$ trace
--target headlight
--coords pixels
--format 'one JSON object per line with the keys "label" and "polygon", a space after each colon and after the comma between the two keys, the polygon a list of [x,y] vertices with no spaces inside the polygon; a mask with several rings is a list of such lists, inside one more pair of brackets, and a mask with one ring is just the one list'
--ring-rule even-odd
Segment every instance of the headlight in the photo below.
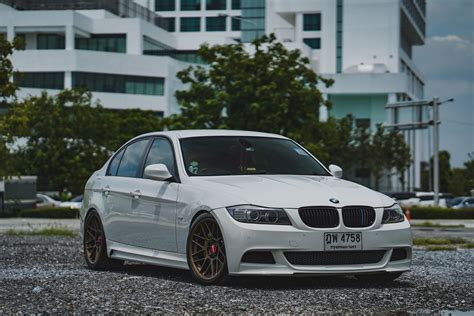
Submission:
{"label": "headlight", "polygon": [[273,208],[269,208],[261,207],[250,205],[240,205],[226,208],[230,215],[236,220],[240,222],[249,223],[265,224],[288,225],[292,225],[287,215],[283,209]]}
{"label": "headlight", "polygon": [[393,206],[384,209],[382,224],[394,223],[403,222],[404,220],[404,214],[401,208],[398,204],[394,204]]}

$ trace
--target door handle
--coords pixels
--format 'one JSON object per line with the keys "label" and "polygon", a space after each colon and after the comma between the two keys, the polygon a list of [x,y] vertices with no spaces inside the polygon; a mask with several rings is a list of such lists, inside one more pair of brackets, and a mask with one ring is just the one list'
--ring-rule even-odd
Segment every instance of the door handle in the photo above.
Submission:
{"label": "door handle", "polygon": [[141,194],[140,190],[136,190],[132,192],[130,192],[131,197],[134,199],[139,199],[141,195]]}
{"label": "door handle", "polygon": [[106,186],[105,186],[102,193],[103,193],[103,195],[107,197],[109,195],[110,191],[110,187],[108,185]]}

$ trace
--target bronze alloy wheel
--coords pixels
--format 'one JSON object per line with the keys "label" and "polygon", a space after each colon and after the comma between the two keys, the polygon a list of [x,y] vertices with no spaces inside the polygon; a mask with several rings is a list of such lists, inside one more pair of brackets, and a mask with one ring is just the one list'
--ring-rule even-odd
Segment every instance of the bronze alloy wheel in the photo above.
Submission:
{"label": "bronze alloy wheel", "polygon": [[92,213],[88,218],[87,224],[85,228],[84,245],[84,249],[85,255],[90,263],[93,265],[98,262],[102,251],[103,244],[103,237],[102,226],[99,217],[97,213]]}
{"label": "bronze alloy wheel", "polygon": [[118,269],[123,265],[123,261],[109,258],[107,255],[107,249],[106,240],[102,224],[98,212],[92,211],[87,216],[84,225],[83,247],[85,260],[88,267],[95,270]]}
{"label": "bronze alloy wheel", "polygon": [[217,222],[211,214],[206,213],[199,216],[193,224],[190,231],[187,248],[188,263],[193,276],[197,281],[203,284],[216,284],[223,280],[227,273],[227,267],[225,247],[222,233]]}

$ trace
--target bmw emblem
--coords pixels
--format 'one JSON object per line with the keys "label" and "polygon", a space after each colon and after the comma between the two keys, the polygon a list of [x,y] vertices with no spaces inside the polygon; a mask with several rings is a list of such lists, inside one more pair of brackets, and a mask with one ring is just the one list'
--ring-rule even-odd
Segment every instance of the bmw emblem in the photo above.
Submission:
{"label": "bmw emblem", "polygon": [[334,198],[330,198],[329,201],[335,204],[338,204],[339,202],[339,200]]}

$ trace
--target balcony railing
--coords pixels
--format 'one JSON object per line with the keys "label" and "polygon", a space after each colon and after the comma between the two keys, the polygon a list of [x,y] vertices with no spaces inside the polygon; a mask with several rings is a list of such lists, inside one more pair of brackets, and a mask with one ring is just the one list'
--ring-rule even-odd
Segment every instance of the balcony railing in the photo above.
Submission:
{"label": "balcony railing", "polygon": [[102,9],[112,13],[120,17],[139,18],[143,19],[159,27],[163,28],[163,25],[161,17],[147,8],[136,3],[132,0],[0,0],[0,2],[18,10],[25,10],[29,11],[38,10],[95,10]]}

